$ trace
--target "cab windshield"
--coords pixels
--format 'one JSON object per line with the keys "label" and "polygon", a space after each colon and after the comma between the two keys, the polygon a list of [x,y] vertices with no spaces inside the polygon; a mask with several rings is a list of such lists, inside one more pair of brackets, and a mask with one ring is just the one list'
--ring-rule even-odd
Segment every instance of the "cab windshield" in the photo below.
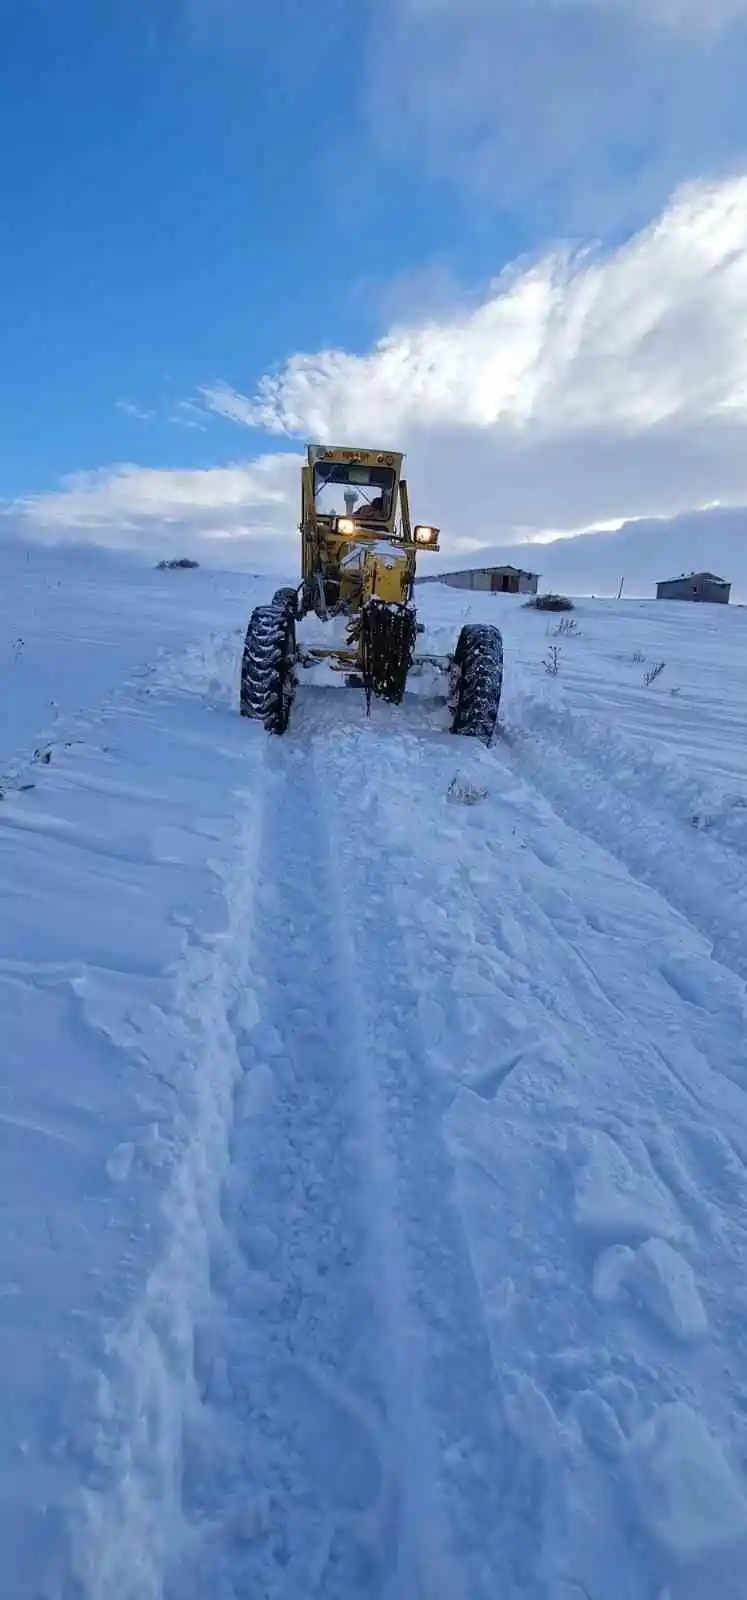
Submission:
{"label": "cab windshield", "polygon": [[316,513],[323,516],[348,516],[362,521],[389,522],[392,510],[396,475],[393,468],[382,466],[363,466],[352,463],[316,462],[314,472],[314,496]]}

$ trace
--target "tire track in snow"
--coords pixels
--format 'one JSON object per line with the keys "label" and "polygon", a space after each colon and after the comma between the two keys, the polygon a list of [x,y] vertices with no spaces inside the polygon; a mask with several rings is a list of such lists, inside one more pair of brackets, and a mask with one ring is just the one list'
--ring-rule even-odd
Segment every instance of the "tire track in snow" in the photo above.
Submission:
{"label": "tire track in snow", "polygon": [[222,1226],[212,1249],[213,1306],[196,1343],[196,1374],[202,1402],[191,1421],[184,1465],[184,1503],[190,1534],[170,1578],[169,1596],[253,1597],[380,1596],[391,1565],[390,1478],[370,1345],[373,1315],[360,1265],[362,1239],[355,1157],[350,1138],[352,1112],[346,1041],[340,1016],[317,798],[292,754],[274,743],[267,745],[266,801],[257,879],[258,929],[248,956],[246,987],[235,1008],[234,1029],[243,1072],[235,1098],[231,1169],[224,1188]]}
{"label": "tire track in snow", "polygon": [[[246,766],[246,744],[226,744],[219,769],[225,788],[225,836],[217,818],[210,823],[210,876],[227,885],[239,879],[243,890],[230,901],[226,922],[210,932],[176,906],[170,915],[185,932],[181,953],[168,972],[162,1005],[138,995],[141,950],[132,938],[139,964],[124,967],[118,954],[110,967],[83,960],[72,986],[81,1005],[81,1023],[124,1053],[121,1072],[134,1067],[167,1087],[177,1106],[168,1136],[152,1153],[169,1175],[142,1230],[152,1232],[154,1256],[141,1284],[133,1270],[133,1295],[121,1320],[113,1318],[103,1332],[96,1370],[84,1372],[69,1407],[72,1443],[81,1471],[81,1490],[70,1510],[71,1561],[78,1593],[108,1600],[163,1600],[164,1569],[180,1513],[180,1467],[184,1421],[194,1401],[192,1361],[195,1325],[203,1312],[221,1180],[226,1164],[234,1085],[239,1066],[230,1014],[254,928],[256,855],[263,805],[263,744],[258,740],[251,793],[231,792],[237,769]],[[188,840],[217,776],[205,777],[205,762],[217,753],[207,730],[181,719],[169,691],[156,697],[148,714],[167,773],[154,776],[155,766],[131,731],[146,719],[137,698],[120,710],[119,735],[127,740],[128,783],[107,762],[93,761],[85,775],[85,789],[110,798],[109,828],[142,822],[142,804],[174,802],[174,836]],[[102,880],[109,900],[126,881],[128,864],[156,862],[164,845],[134,825],[124,872]],[[82,827],[80,775],[71,837],[83,870],[91,871],[85,854],[111,856],[108,833]],[[116,1146],[106,1167],[110,1180],[130,1183],[130,1169],[148,1161],[141,1137]],[[136,873],[132,894],[157,913],[161,908]],[[137,1209],[110,1224],[137,1240]],[[76,793],[72,769],[56,773],[57,794]],[[234,838],[230,817],[237,800],[242,804],[242,824]],[[143,911],[143,966],[147,968],[148,938],[161,932],[147,928]],[[191,855],[184,853],[184,874],[190,878]],[[209,894],[195,905],[214,910]],[[133,1172],[135,1200],[143,1174]],[[225,910],[225,899],[215,887],[216,903]]]}
{"label": "tire track in snow", "polygon": [[[430,785],[451,763],[455,746],[438,731],[424,734],[422,717],[409,728],[376,736],[376,723],[316,743],[317,761],[325,776],[341,859],[340,884],[350,885],[338,920],[359,975],[359,987],[369,1044],[362,1104],[372,1104],[369,1124],[377,1127],[377,1138],[368,1140],[373,1183],[383,1186],[385,1200],[377,1214],[394,1222],[399,1234],[399,1290],[416,1294],[424,1411],[430,1410],[439,1433],[443,1503],[460,1559],[460,1596],[531,1596],[540,1593],[535,1575],[540,1509],[534,1464],[506,1427],[493,1367],[486,1315],[456,1194],[452,1152],[444,1136],[443,1116],[451,1091],[441,1075],[442,1001],[452,1000],[452,968],[461,933],[459,922],[447,930],[448,956],[436,949],[430,917],[431,865],[418,828],[420,802],[426,838],[432,821]],[[479,990],[484,982],[471,950],[466,955]],[[457,1054],[470,1046],[467,1028],[457,1043]],[[390,1338],[396,1347],[398,1317],[390,1318]],[[461,872],[458,846],[451,862],[451,872]],[[405,1459],[416,1431],[403,1441]],[[387,1152],[388,1170],[382,1179],[382,1152]],[[382,1238],[379,1250],[397,1260]],[[424,1585],[423,1596],[443,1592]]]}
{"label": "tire track in snow", "polygon": [[[736,1082],[730,1074],[713,1066],[694,1034],[692,1015],[684,995],[668,983],[664,963],[643,963],[632,945],[626,962],[610,963],[604,935],[581,939],[558,913],[557,891],[552,882],[553,864],[540,851],[536,857],[547,870],[544,884],[538,883],[522,914],[522,923],[549,952],[547,971],[554,972],[553,1022],[583,1032],[611,1062],[625,1061],[628,1073],[633,1073],[637,1092],[644,1092],[660,1110],[668,1106],[673,1112],[722,1116],[728,1113],[736,1129],[742,1128],[743,1147],[747,1150],[747,1083]],[[541,989],[530,979],[529,1009],[533,1012],[542,1001]],[[733,1054],[741,1055],[741,1032],[738,1015],[733,1030]],[[729,974],[732,1001],[739,1006],[741,984]],[[476,895],[478,907],[490,927],[494,919]],[[488,853],[496,855],[496,847],[487,841]]]}
{"label": "tire track in snow", "polygon": [[[684,1050],[678,1053],[664,1036],[655,1047],[665,1071],[709,1114],[723,1115],[727,1104],[732,1105],[731,1132],[739,1160],[747,1162],[747,1073],[742,1042],[747,1021],[747,876],[741,861],[719,843],[694,833],[673,816],[664,817],[618,789],[600,766],[568,749],[562,732],[549,737],[543,725],[542,732],[514,730],[505,758],[513,772],[522,773],[580,839],[592,841],[629,872],[632,881],[654,891],[683,923],[686,939],[691,930],[708,946],[696,957],[679,953],[674,945],[664,954],[653,947],[642,993],[655,987],[664,1013],[669,1009],[661,992],[662,981],[686,1022]],[[728,1015],[731,1020],[732,1047],[725,1049],[723,1020]],[[702,1057],[702,1070],[683,1069],[682,1059]],[[648,1037],[656,1008],[649,1008]]]}
{"label": "tire track in snow", "polygon": [[[367,1201],[371,1214],[370,1261],[377,1285],[389,1415],[407,1520],[405,1562],[400,1574],[401,1594],[430,1600],[532,1593],[515,1527],[515,1451],[502,1429],[483,1311],[453,1191],[453,1169],[441,1131],[442,1099],[421,1017],[422,984],[416,963],[428,961],[427,940],[414,952],[411,928],[398,919],[389,879],[398,873],[374,782],[365,794],[362,741],[354,734],[317,745],[316,756],[325,781],[341,865],[335,922],[341,934],[340,957],[360,998],[356,1049]],[[525,1536],[532,1520],[527,1505],[521,1506]]]}
{"label": "tire track in snow", "polygon": [[[564,822],[498,751],[464,753],[476,780],[489,783],[486,806],[461,812],[445,804],[455,748],[437,740],[396,741],[384,772],[385,750],[363,737],[340,754],[335,786],[349,808],[356,792],[361,834],[378,833],[388,844],[393,901],[386,916],[401,916],[403,948],[431,955],[415,985],[434,1073],[442,1073],[446,1136],[457,1168],[457,1192],[488,1322],[494,1369],[506,1420],[517,1440],[512,1469],[533,1494],[532,1537],[514,1496],[513,1517],[504,1516],[504,1548],[523,1540],[527,1575],[544,1593],[569,1592],[636,1597],[667,1581],[667,1566],[638,1537],[629,1545],[630,1509],[618,1479],[629,1437],[666,1394],[702,1407],[727,1438],[738,1397],[731,1376],[739,1371],[740,1339],[724,1316],[744,1252],[740,1210],[706,1188],[691,1155],[692,1132],[701,1117],[747,1133],[745,1090],[721,1075],[693,1037],[692,1005],[651,962],[651,949],[682,951],[683,923],[667,903]],[[684,1312],[680,1349],[650,1279],[636,1253],[649,1239],[670,1252],[654,1259],[692,1285],[706,1275],[711,1327],[689,1345]],[[617,1261],[649,1289],[650,1303],[604,1276]],[[691,930],[683,930],[697,965],[705,959]],[[724,1177],[738,1182],[723,1156]]]}
{"label": "tire track in snow", "polygon": [[[720,1039],[712,1051],[705,1052],[694,1019],[698,988],[687,980],[690,965],[686,956],[679,957],[682,970],[677,984],[670,982],[666,947],[652,963],[646,946],[641,954],[631,940],[626,959],[610,962],[605,938],[563,887],[562,864],[543,842],[532,837],[530,848],[545,871],[532,885],[521,915],[522,928],[545,954],[539,963],[543,982],[527,970],[527,1010],[536,1018],[541,1012],[547,987],[552,997],[551,1027],[556,1036],[565,1031],[569,1051],[575,1031],[594,1063],[594,1104],[612,1128],[618,1117],[620,1064],[624,1067],[631,1109],[639,1101],[650,1158],[658,1150],[664,1187],[672,1188],[699,1232],[720,1231],[718,1202],[713,1207],[681,1157],[666,1151],[665,1126],[653,1126],[663,1110],[678,1128],[687,1148],[699,1127],[719,1150],[716,1168],[744,1174],[744,1157],[736,1151],[747,1152],[747,1087],[722,1069],[731,1054],[741,1059],[743,1032],[740,1024],[741,982],[728,971],[723,977],[724,1010],[730,1000],[733,1008],[731,1053],[725,1044],[722,1014]],[[500,920],[494,907],[472,887],[476,929],[482,920],[501,946]],[[485,850],[496,859],[493,898],[505,845],[488,837]],[[655,947],[668,901],[657,907],[650,945]],[[729,1220],[736,1236],[744,1228],[740,1215]],[[737,1149],[714,1125],[723,1122]],[[637,883],[631,879],[630,906],[636,899]],[[653,892],[642,885],[639,893],[644,900]],[[596,848],[582,835],[585,852]],[[616,932],[617,948],[621,947],[620,929]],[[699,955],[694,970],[707,959]]]}
{"label": "tire track in snow", "polygon": [[633,877],[653,888],[705,938],[712,942],[715,960],[747,982],[747,876],[744,859],[713,838],[693,830],[671,811],[660,812],[615,784],[603,765],[571,742],[573,735],[563,724],[548,727],[543,708],[527,702],[527,725],[510,725],[509,760],[579,834],[595,841],[626,867]]}
{"label": "tire track in snow", "polygon": [[236,1010],[236,1033],[246,1074],[237,1096],[232,1172],[226,1188],[223,1233],[214,1250],[215,1307],[197,1347],[201,1400],[185,1451],[185,1509],[190,1532],[167,1593],[175,1600],[209,1592],[217,1597],[347,1600],[484,1600],[533,1592],[508,1567],[503,1545],[512,1455],[492,1422],[489,1349],[464,1237],[450,1195],[450,1173],[403,935],[387,899],[387,844],[373,831],[362,841],[354,741],[313,739],[272,746],[260,886],[261,938],[251,953],[248,997]]}

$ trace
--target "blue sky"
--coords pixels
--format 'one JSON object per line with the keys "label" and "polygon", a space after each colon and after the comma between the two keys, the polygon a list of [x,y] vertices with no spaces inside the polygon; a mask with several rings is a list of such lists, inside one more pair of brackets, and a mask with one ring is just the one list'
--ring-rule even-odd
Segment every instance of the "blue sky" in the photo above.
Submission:
{"label": "blue sky", "polygon": [[3,200],[0,243],[0,504],[5,531],[157,546],[204,535],[252,553],[294,536],[296,453],[307,436],[385,436],[409,450],[412,478],[455,552],[747,500],[742,428],[747,390],[747,106],[747,0],[597,0],[239,0],[0,0],[0,172]]}
{"label": "blue sky", "polygon": [[[357,80],[369,72],[368,6],[358,0],[336,7],[285,0],[269,5],[155,3],[27,0],[9,9],[0,64],[0,141],[5,239],[0,256],[0,293],[5,323],[0,378],[4,448],[0,495],[39,490],[62,473],[127,458],[149,465],[204,464],[236,453],[235,430],[214,422],[209,435],[165,420],[201,384],[216,378],[244,386],[290,352],[333,343],[360,350],[379,332],[389,286],[410,268],[435,259],[456,275],[480,276],[513,250],[521,235],[496,216],[490,229],[464,236],[459,194],[443,182],[424,187],[417,174],[375,148],[365,126]],[[146,424],[116,406],[121,400],[157,414]]]}

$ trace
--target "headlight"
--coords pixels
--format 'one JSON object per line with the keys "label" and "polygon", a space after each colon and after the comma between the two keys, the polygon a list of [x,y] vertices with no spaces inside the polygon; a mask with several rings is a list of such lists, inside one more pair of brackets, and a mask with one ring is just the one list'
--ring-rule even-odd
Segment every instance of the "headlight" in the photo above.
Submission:
{"label": "headlight", "polygon": [[355,531],[355,523],[352,519],[346,518],[337,518],[336,531],[341,534],[353,534]]}
{"label": "headlight", "polygon": [[426,546],[436,544],[438,540],[439,530],[433,526],[425,525],[416,525],[414,529],[414,539],[417,544]]}

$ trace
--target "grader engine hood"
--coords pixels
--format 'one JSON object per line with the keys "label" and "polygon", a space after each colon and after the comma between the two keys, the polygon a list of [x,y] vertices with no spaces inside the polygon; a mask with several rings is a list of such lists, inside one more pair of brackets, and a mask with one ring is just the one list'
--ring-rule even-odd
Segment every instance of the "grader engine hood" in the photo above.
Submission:
{"label": "grader engine hood", "polygon": [[411,562],[407,551],[400,546],[384,539],[358,540],[343,547],[340,563],[342,597],[349,600],[357,599],[360,605],[374,597],[386,603],[403,604],[408,597],[410,588]]}
{"label": "grader engine hood", "polygon": [[367,558],[379,560],[388,568],[394,568],[401,565],[406,556],[406,551],[392,542],[380,539],[362,540],[358,539],[353,543],[344,547],[345,552],[341,559],[341,565],[346,565],[352,570],[356,567],[362,568]]}

